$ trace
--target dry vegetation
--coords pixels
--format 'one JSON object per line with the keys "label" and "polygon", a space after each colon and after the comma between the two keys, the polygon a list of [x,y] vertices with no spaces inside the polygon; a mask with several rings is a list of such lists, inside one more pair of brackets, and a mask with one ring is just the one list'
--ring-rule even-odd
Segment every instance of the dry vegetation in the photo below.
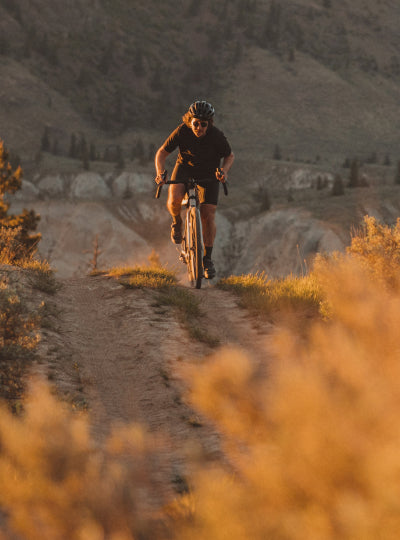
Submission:
{"label": "dry vegetation", "polygon": [[383,540],[397,538],[400,522],[399,444],[398,412],[400,405],[399,323],[400,319],[399,224],[392,228],[379,225],[373,218],[366,218],[363,230],[355,234],[347,254],[318,259],[312,275],[297,282],[293,277],[275,284],[262,275],[230,279],[230,287],[262,294],[261,311],[268,302],[268,313],[289,303],[292,312],[313,299],[313,306],[324,305],[324,316],[313,316],[306,332],[300,335],[292,326],[278,329],[275,338],[275,358],[265,358],[268,374],[262,375],[245,353],[227,349],[187,371],[191,403],[214,421],[222,433],[227,466],[210,469],[200,462],[191,465],[190,492],[155,512],[147,504],[148,488],[157,469],[157,446],[151,453],[148,438],[140,428],[125,427],[99,447],[90,440],[86,418],[69,412],[42,386],[35,386],[27,399],[23,417],[16,418],[4,408],[0,415],[0,500],[4,515],[0,530],[6,538],[15,533],[26,539],[159,539],[291,539]]}

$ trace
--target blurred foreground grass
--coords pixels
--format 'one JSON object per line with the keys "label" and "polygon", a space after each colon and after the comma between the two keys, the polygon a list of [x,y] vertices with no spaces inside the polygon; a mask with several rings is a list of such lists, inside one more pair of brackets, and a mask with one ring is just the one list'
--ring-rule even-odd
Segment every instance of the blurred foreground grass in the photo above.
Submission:
{"label": "blurred foreground grass", "polygon": [[[292,283],[265,291],[270,285],[264,275],[238,279],[238,289],[262,292],[267,298],[276,296],[268,310],[290,303],[291,311],[315,295],[315,311],[306,333],[299,335],[295,327],[277,327],[273,350],[266,351],[267,374],[262,375],[245,351],[219,350],[213,356],[186,369],[191,404],[217,424],[226,458],[224,465],[211,467],[197,458],[187,462],[189,492],[154,510],[147,502],[154,488],[152,474],[158,475],[157,446],[153,446],[142,429],[125,426],[100,448],[92,442],[84,417],[73,415],[51,397],[46,387],[34,387],[25,405],[26,415],[17,419],[4,409],[0,415],[0,505],[3,511],[0,530],[5,538],[15,535],[24,539],[96,539],[253,540],[393,540],[400,529],[400,422],[398,416],[400,405],[400,261],[399,225],[388,229],[369,217],[354,236],[348,253],[318,258],[307,293],[306,276],[298,292]],[[319,315],[320,305],[324,305],[324,318]],[[279,303],[279,290],[285,299]]]}

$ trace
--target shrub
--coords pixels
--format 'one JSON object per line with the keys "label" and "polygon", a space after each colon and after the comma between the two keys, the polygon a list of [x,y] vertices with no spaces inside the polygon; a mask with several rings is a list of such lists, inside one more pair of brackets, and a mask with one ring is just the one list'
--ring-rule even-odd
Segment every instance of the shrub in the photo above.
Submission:
{"label": "shrub", "polygon": [[16,290],[10,288],[4,279],[0,284],[0,397],[8,399],[12,406],[21,398],[24,386],[23,377],[26,367],[34,358],[38,341],[39,317],[31,312],[27,305],[22,301]]}
{"label": "shrub", "polygon": [[400,467],[398,416],[400,404],[400,364],[397,357],[400,346],[400,295],[381,288],[374,278],[350,256],[331,269],[324,288],[334,316],[329,323],[314,322],[307,340],[292,332],[280,332],[276,335],[273,349],[275,356],[266,351],[269,375],[263,376],[245,353],[229,350],[217,354],[206,363],[188,370],[187,377],[192,387],[192,404],[219,425],[229,467],[198,467],[190,480],[192,490],[170,511],[178,522],[176,538],[198,540],[227,538],[231,540],[277,538],[292,540],[396,538],[400,524],[398,471]]}
{"label": "shrub", "polygon": [[0,534],[8,538],[18,538],[27,540],[88,539],[106,538],[124,540],[160,538],[156,519],[151,520],[149,488],[158,469],[154,442],[139,428],[134,426],[116,427],[103,445],[95,444],[90,435],[88,418],[82,415],[75,415],[55,399],[44,384],[38,382],[32,387],[22,419],[13,416],[4,409],[0,409],[0,505],[9,517],[6,524],[4,517],[0,522]]}
{"label": "shrub", "polygon": [[362,228],[358,230],[352,235],[351,244],[346,251],[357,260],[373,274],[375,278],[389,286],[394,287],[399,285],[400,281],[400,217],[397,221],[395,226],[382,225],[373,217],[365,216]]}
{"label": "shrub", "polygon": [[18,215],[7,214],[10,206],[5,199],[6,194],[13,194],[21,188],[22,184],[22,170],[19,165],[14,171],[9,161],[9,153],[4,146],[4,144],[0,139],[0,227],[12,229],[16,231],[16,241],[20,243],[20,248],[15,251],[15,258],[10,263],[11,265],[15,261],[30,256],[36,249],[36,247],[41,238],[40,234],[31,235],[31,231],[35,231],[40,217],[32,210],[29,211],[25,209]]}

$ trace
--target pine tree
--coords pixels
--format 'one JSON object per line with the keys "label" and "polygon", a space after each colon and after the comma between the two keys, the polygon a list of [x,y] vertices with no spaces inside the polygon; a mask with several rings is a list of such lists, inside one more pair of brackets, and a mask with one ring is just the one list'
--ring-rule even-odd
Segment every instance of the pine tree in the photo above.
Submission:
{"label": "pine tree", "polygon": [[395,178],[395,184],[400,184],[400,159],[397,164],[397,170]]}
{"label": "pine tree", "polygon": [[338,174],[337,174],[334,179],[333,185],[332,186],[331,195],[334,196],[339,196],[344,195],[344,185],[342,177]]}
{"label": "pine tree", "polygon": [[19,215],[8,214],[10,204],[5,200],[6,194],[13,194],[22,187],[22,178],[23,172],[20,165],[14,170],[9,162],[9,153],[5,147],[3,141],[0,140],[0,228],[13,229],[18,231],[15,239],[19,245],[19,249],[15,251],[13,260],[10,261],[11,263],[27,257],[33,253],[41,237],[41,234],[30,235],[30,231],[35,231],[40,217],[32,210],[29,211],[25,209]]}
{"label": "pine tree", "polygon": [[274,148],[273,157],[274,160],[281,160],[282,158],[280,146],[277,143]]}
{"label": "pine tree", "polygon": [[44,130],[44,132],[41,139],[41,150],[46,152],[50,151],[50,145],[49,128],[46,126]]}
{"label": "pine tree", "polygon": [[359,170],[359,163],[357,159],[353,159],[350,166],[350,171],[348,187],[357,187],[360,185]]}
{"label": "pine tree", "polygon": [[116,167],[118,170],[122,170],[125,168],[125,164],[123,152],[122,148],[118,145],[116,149]]}
{"label": "pine tree", "polygon": [[69,152],[69,157],[72,158],[76,158],[77,156],[77,141],[75,133],[71,134]]}

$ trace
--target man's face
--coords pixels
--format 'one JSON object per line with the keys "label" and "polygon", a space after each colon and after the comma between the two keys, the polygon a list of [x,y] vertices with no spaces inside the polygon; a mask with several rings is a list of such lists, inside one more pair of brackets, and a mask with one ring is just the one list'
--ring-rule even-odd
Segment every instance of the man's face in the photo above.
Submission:
{"label": "man's face", "polygon": [[204,136],[206,133],[208,125],[208,121],[202,120],[195,118],[193,118],[191,122],[191,126],[192,130],[195,135],[195,136],[199,138]]}

